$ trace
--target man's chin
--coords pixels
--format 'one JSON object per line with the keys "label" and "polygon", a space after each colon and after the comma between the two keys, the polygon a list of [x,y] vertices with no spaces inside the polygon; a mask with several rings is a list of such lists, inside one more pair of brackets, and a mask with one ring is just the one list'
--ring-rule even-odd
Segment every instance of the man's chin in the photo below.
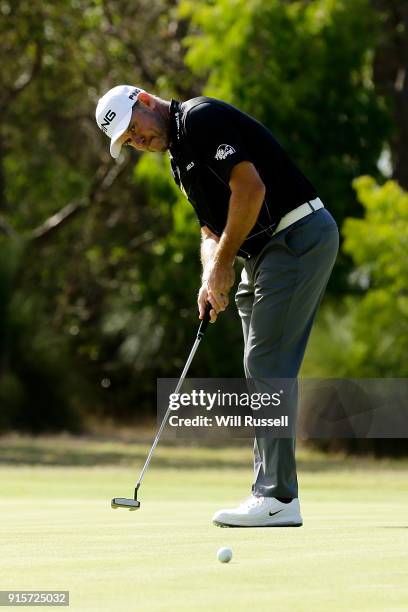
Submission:
{"label": "man's chin", "polygon": [[152,146],[147,149],[150,152],[159,152],[163,153],[167,151],[168,147],[166,146],[160,145],[162,146],[156,146],[152,147]]}
{"label": "man's chin", "polygon": [[152,152],[162,152],[166,151],[166,148],[161,138],[155,137],[153,137],[150,141],[148,147],[147,146],[147,151]]}

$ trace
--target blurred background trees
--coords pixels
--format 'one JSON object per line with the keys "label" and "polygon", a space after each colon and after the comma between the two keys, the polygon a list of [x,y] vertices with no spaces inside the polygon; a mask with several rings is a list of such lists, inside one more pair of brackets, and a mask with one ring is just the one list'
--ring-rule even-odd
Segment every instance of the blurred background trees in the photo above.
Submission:
{"label": "blurred background trees", "polygon": [[[138,422],[155,411],[156,377],[178,375],[197,324],[196,295],[199,283],[199,229],[192,210],[172,183],[167,157],[126,151],[117,162],[109,158],[108,141],[94,123],[94,109],[99,96],[118,83],[134,83],[165,98],[187,99],[202,93],[227,100],[265,122],[312,180],[343,231],[344,244],[305,359],[304,376],[404,376],[408,334],[406,327],[406,275],[407,179],[407,8],[403,0],[197,0],[193,1],[149,0],[65,0],[36,2],[0,0],[0,97],[2,112],[0,122],[0,429],[17,428],[32,431],[68,429],[80,431],[93,417]],[[191,370],[192,376],[242,376],[242,345],[240,323],[232,305],[209,333]]]}

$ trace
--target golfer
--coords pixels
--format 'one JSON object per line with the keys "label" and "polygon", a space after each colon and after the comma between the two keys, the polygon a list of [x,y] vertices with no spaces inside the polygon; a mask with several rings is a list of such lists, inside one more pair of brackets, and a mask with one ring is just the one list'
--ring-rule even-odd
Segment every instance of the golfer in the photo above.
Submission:
{"label": "golfer", "polygon": [[[211,322],[228,306],[230,292],[235,280],[234,261],[237,256],[245,260],[235,299],[242,323],[245,348],[244,363],[246,377],[267,389],[270,379],[297,379],[313,322],[336,258],[339,242],[337,225],[319,197],[315,188],[296,166],[267,128],[249,115],[222,101],[206,97],[198,97],[184,102],[163,100],[134,86],[120,85],[110,90],[98,101],[95,120],[109,138],[111,157],[118,158],[122,146],[131,146],[140,151],[169,152],[174,179],[194,208],[201,226],[201,256],[203,271],[198,297],[199,316],[203,317],[207,300],[212,305]],[[237,507],[216,512],[212,522],[224,526],[298,526],[302,524],[299,501],[295,456],[295,436],[280,437],[256,430],[254,445],[254,478],[251,496]],[[295,384],[292,390],[292,402],[298,403]]]}

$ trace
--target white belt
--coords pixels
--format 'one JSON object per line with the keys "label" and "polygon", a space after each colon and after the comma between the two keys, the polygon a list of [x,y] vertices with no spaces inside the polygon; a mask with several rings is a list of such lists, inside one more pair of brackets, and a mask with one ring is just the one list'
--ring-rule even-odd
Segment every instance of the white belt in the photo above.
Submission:
{"label": "white belt", "polygon": [[285,229],[297,221],[310,214],[324,207],[324,205],[320,198],[314,198],[316,199],[307,202],[303,204],[292,210],[288,213],[282,217],[278,225],[272,235],[274,235],[279,232]]}

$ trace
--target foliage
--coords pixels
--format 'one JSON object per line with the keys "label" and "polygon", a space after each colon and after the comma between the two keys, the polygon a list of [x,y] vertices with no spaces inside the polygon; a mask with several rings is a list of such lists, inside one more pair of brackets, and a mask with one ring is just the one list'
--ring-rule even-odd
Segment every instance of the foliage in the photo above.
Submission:
{"label": "foliage", "polygon": [[[350,179],[364,172],[376,176],[376,160],[389,128],[381,99],[372,88],[371,68],[380,22],[366,0],[290,0],[220,0],[177,3],[173,0],[69,0],[36,2],[0,0],[1,107],[0,130],[0,396],[3,417],[0,428],[19,427],[37,431],[43,428],[79,428],[86,414],[140,419],[141,414],[153,412],[157,376],[176,376],[182,367],[197,324],[196,297],[199,284],[199,230],[192,209],[171,182],[167,158],[125,153],[114,163],[109,156],[107,138],[95,127],[94,110],[99,95],[120,82],[134,83],[166,98],[187,99],[204,92],[230,100],[268,125],[313,181],[340,223],[344,216],[360,214],[350,187]],[[242,372],[241,326],[232,303],[205,339],[190,372],[198,376],[239,376]],[[350,332],[350,351],[365,351]],[[330,291],[340,293],[346,289],[336,276]],[[397,299],[401,313],[404,307],[403,292]]]}
{"label": "foliage", "polygon": [[[408,348],[408,269],[406,261],[408,226],[408,195],[393,180],[379,186],[372,177],[364,176],[353,181],[357,196],[365,211],[363,219],[347,218],[342,229],[344,240],[343,248],[353,260],[354,266],[350,279],[356,289],[354,295],[349,295],[336,302],[328,301],[313,331],[302,370],[302,375],[306,377],[365,378],[406,378],[408,374],[406,356]],[[406,454],[406,439],[379,439],[353,439],[315,440],[313,444],[323,450],[344,450],[354,453],[372,453],[377,456]]]}
{"label": "foliage", "polygon": [[[49,383],[43,382],[43,398],[32,406],[40,415],[48,401],[62,416],[61,400],[52,393],[54,382],[51,365],[63,364],[67,371],[76,373],[82,393],[90,385],[92,398],[87,409],[97,413],[108,410],[120,414],[134,408],[135,396],[141,405],[150,405],[156,378],[140,385],[140,371],[153,367],[152,355],[160,349],[150,330],[161,321],[156,301],[145,302],[150,280],[156,276],[151,264],[153,242],[146,229],[154,227],[157,240],[170,231],[164,220],[158,221],[159,209],[148,205],[143,188],[135,179],[133,169],[140,157],[127,154],[115,164],[109,156],[108,141],[94,123],[94,109],[99,95],[118,82],[132,82],[153,91],[171,95],[174,80],[180,92],[190,96],[188,72],[183,68],[180,39],[183,34],[182,23],[174,19],[174,6],[170,0],[127,2],[120,0],[68,0],[36,3],[1,0],[0,47],[2,66],[0,77],[2,110],[0,126],[0,231],[24,241],[25,246],[15,269],[13,257],[3,259],[3,278],[17,277],[16,281],[1,286],[1,315],[12,301],[17,332],[12,332],[8,318],[2,315],[1,353],[11,355],[17,346],[16,335],[26,344],[25,356],[34,370],[41,360],[34,346],[38,340],[44,357],[49,344],[50,369],[44,362],[42,368],[49,373]],[[1,372],[0,391],[4,410],[12,404],[10,381],[18,378],[16,361],[8,360]],[[107,321],[111,317],[119,319],[123,316],[131,323],[119,336],[113,335]],[[145,329],[138,345],[134,341],[134,327],[137,334]],[[32,306],[24,313],[14,305],[18,303]],[[75,401],[66,393],[67,400],[73,411]],[[29,406],[26,398],[27,421],[29,428]],[[150,32],[150,45],[143,44]]]}
{"label": "foliage", "polygon": [[354,182],[358,197],[365,209],[365,219],[347,219],[343,228],[345,238],[344,249],[353,259],[357,267],[354,276],[364,290],[362,296],[353,307],[353,334],[354,342],[353,361],[350,365],[359,376],[377,376],[406,377],[408,373],[406,358],[408,347],[408,269],[406,261],[408,242],[408,195],[392,180],[379,187],[371,177],[362,177]]}
{"label": "foliage", "polygon": [[343,226],[344,249],[356,264],[350,277],[356,292],[336,302],[328,301],[316,327],[313,331],[302,372],[304,376],[319,376],[377,378],[385,377],[402,378],[408,376],[408,370],[405,356],[408,349],[408,268],[406,262],[408,227],[408,195],[394,181],[389,181],[380,187],[372,177],[364,176],[353,182],[357,195],[364,208],[365,213],[363,219],[347,218]]}
{"label": "foliage", "polygon": [[2,341],[0,345],[0,373],[1,377],[0,394],[0,429],[7,429],[11,428],[33,432],[67,429],[77,431],[80,427],[81,418],[80,409],[80,395],[83,404],[86,397],[86,389],[78,387],[75,374],[70,370],[66,341],[50,327],[44,327],[42,313],[44,305],[39,296],[29,295],[18,286],[18,276],[19,264],[24,252],[24,243],[16,237],[7,239],[0,237],[0,337]]}

